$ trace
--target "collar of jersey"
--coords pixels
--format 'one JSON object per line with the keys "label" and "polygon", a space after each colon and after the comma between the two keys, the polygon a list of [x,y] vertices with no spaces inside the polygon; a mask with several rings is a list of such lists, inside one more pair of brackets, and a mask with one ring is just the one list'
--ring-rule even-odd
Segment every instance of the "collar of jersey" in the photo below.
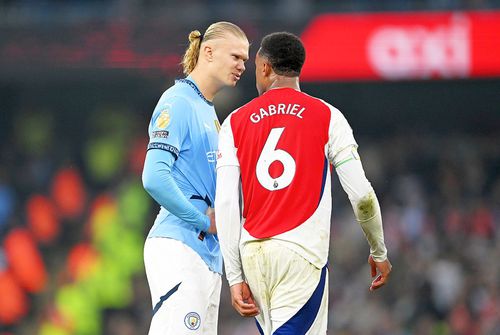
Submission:
{"label": "collar of jersey", "polygon": [[190,78],[191,77],[186,77],[188,78],[178,79],[174,82],[179,83],[184,83],[192,87],[202,100],[208,104],[208,105],[213,106],[213,103],[206,99],[197,86]]}

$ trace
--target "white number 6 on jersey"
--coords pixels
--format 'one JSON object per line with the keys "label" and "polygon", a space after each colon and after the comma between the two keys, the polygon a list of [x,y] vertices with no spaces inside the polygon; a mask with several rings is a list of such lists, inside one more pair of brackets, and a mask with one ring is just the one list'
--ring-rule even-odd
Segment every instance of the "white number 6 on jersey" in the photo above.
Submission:
{"label": "white number 6 on jersey", "polygon": [[[287,152],[280,149],[276,149],[277,144],[285,128],[273,128],[270,133],[263,148],[260,156],[257,162],[256,171],[257,179],[263,187],[270,191],[274,191],[282,189],[290,185],[294,177],[296,169],[296,164],[292,156]],[[272,178],[269,172],[270,165],[276,161],[281,162],[284,168],[282,175],[277,178]]]}

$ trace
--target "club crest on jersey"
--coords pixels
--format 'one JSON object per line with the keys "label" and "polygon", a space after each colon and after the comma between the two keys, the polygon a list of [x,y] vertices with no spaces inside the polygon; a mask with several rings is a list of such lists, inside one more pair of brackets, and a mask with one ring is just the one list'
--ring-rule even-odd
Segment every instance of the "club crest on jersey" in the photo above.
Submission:
{"label": "club crest on jersey", "polygon": [[198,313],[194,312],[190,312],[185,316],[184,321],[186,327],[191,330],[196,330],[199,328],[201,323],[201,319]]}
{"label": "club crest on jersey", "polygon": [[157,128],[164,129],[169,125],[170,121],[171,118],[169,112],[169,108],[162,110],[155,123],[155,125]]}

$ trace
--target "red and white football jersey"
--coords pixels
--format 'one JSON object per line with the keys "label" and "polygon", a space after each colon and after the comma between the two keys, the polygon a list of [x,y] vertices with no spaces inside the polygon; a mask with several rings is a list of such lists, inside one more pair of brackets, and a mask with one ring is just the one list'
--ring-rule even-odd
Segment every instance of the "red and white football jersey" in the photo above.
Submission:
{"label": "red and white football jersey", "polygon": [[288,247],[302,255],[316,266],[321,267],[327,262],[330,229],[331,199],[330,162],[334,162],[337,153],[350,146],[357,146],[350,127],[340,111],[322,100],[290,88],[277,88],[267,92],[230,114],[223,124],[219,139],[219,152],[217,166],[235,165],[240,167],[243,198],[243,228],[241,238],[241,244],[254,240],[270,238],[282,241]]}

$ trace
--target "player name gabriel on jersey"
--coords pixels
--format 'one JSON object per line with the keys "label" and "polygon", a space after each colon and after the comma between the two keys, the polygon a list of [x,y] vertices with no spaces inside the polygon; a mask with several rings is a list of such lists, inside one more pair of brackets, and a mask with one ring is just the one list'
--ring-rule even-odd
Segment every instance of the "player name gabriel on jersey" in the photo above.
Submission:
{"label": "player name gabriel on jersey", "polygon": [[257,123],[265,117],[267,117],[280,114],[284,114],[293,115],[297,117],[303,119],[302,114],[306,108],[298,104],[279,104],[277,105],[269,105],[267,109],[261,108],[258,113],[256,112],[251,114],[250,117],[251,122]]}

